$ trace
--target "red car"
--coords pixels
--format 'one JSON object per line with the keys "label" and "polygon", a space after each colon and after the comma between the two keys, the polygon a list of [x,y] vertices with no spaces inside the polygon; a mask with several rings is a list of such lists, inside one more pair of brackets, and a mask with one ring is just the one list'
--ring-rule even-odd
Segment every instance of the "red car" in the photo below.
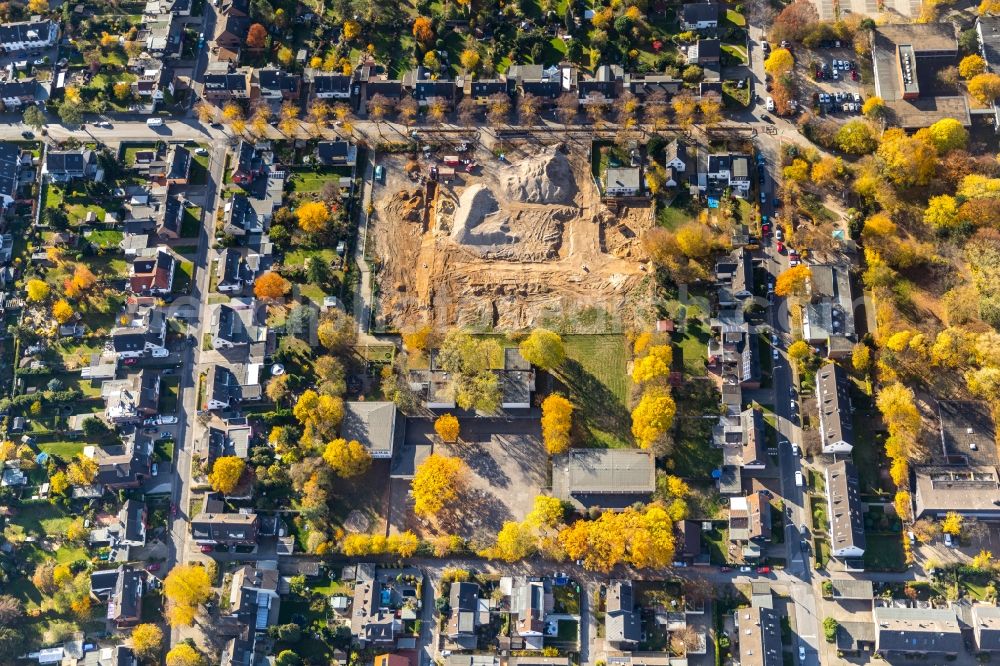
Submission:
{"label": "red car", "polygon": [[146,568],[146,570],[150,572],[154,572],[158,571],[161,567],[161,563],[156,562],[149,564]]}
{"label": "red car", "polygon": [[177,508],[177,504],[171,504],[171,515],[176,518],[178,514]]}
{"label": "red car", "polygon": [[784,243],[780,241],[776,241],[776,248],[779,253],[784,253],[785,249]]}
{"label": "red car", "polygon": [[137,363],[139,359],[133,358],[128,358],[124,360],[124,364],[127,365],[133,365]]}
{"label": "red car", "polygon": [[213,546],[205,544],[200,547],[201,552],[204,553],[209,553],[213,552]]}
{"label": "red car", "polygon": [[731,571],[731,567],[725,566],[720,567],[720,569],[721,572],[729,572]]}
{"label": "red car", "polygon": [[768,574],[772,571],[771,570],[769,566],[762,566],[757,568],[757,570],[756,570],[758,574]]}
{"label": "red car", "polygon": [[771,232],[771,224],[767,222],[761,224],[761,231],[762,235],[769,235]]}

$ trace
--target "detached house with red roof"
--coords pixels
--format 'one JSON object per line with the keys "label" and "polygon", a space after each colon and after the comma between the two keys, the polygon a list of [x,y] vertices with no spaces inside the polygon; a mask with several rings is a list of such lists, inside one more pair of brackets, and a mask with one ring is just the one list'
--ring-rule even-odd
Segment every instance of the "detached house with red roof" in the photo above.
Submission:
{"label": "detached house with red roof", "polygon": [[171,292],[177,262],[172,254],[164,248],[158,248],[153,255],[136,256],[130,268],[129,287],[133,293],[144,295],[162,295]]}

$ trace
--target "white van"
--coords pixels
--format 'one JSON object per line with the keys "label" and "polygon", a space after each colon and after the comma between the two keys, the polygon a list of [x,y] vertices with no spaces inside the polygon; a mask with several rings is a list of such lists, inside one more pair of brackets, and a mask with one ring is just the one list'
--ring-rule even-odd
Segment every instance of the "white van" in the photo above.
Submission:
{"label": "white van", "polygon": [[164,123],[163,119],[159,117],[155,117],[153,118],[148,118],[146,122],[148,127],[161,127]]}
{"label": "white van", "polygon": [[804,484],[803,476],[800,471],[795,471],[795,485],[801,488]]}

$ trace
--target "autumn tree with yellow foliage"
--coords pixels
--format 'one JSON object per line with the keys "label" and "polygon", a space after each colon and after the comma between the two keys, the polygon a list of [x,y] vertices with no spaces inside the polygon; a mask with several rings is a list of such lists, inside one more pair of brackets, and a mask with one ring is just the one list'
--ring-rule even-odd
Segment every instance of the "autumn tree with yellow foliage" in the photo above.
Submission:
{"label": "autumn tree with yellow foliage", "polygon": [[570,435],[572,420],[573,404],[561,395],[553,393],[546,397],[542,404],[541,428],[543,441],[549,454],[554,455],[565,453],[570,448]]}
{"label": "autumn tree with yellow foliage", "polygon": [[665,509],[657,505],[652,505],[641,511],[631,507],[621,512],[605,511],[597,520],[579,520],[559,532],[559,541],[570,560],[581,560],[585,569],[608,572],[619,564],[626,564],[638,568],[655,568],[667,566],[673,559],[675,546],[672,523]]}
{"label": "autumn tree with yellow foliage", "polygon": [[311,201],[301,204],[296,212],[298,226],[304,231],[311,234],[321,233],[327,229],[330,221],[330,209],[325,203],[318,201]]}
{"label": "autumn tree with yellow foliage", "polygon": [[434,517],[446,506],[455,502],[464,486],[467,468],[461,459],[433,453],[424,460],[417,469],[412,482],[411,491],[414,501],[414,513],[420,517]]}
{"label": "autumn tree with yellow foliage", "polygon": [[362,475],[370,469],[372,458],[367,448],[355,440],[348,441],[342,437],[329,442],[323,453],[323,459],[337,475],[343,478],[351,478]]}
{"label": "autumn tree with yellow foliage", "polygon": [[805,293],[806,284],[811,277],[811,270],[804,263],[797,266],[791,267],[779,274],[776,280],[774,292],[779,296],[784,297],[794,295],[801,295]]}
{"label": "autumn tree with yellow foliage", "polygon": [[212,582],[205,567],[195,564],[174,565],[163,582],[163,588],[167,603],[166,615],[170,625],[174,627],[191,625],[197,612],[198,607],[206,602],[211,596]]}
{"label": "autumn tree with yellow foliage", "polygon": [[543,328],[536,328],[531,333],[519,346],[520,353],[528,362],[545,370],[551,370],[561,365],[565,360],[566,356],[563,341],[557,333]]}
{"label": "autumn tree with yellow foliage", "polygon": [[460,424],[458,419],[453,415],[449,413],[442,415],[435,420],[434,425],[435,431],[442,440],[446,442],[453,442],[457,441],[460,431]]}
{"label": "autumn tree with yellow foliage", "polygon": [[216,459],[208,479],[214,491],[228,495],[233,493],[238,486],[245,470],[245,461],[237,456],[224,456]]}
{"label": "autumn tree with yellow foliage", "polygon": [[639,384],[658,380],[669,376],[673,355],[671,345],[655,345],[650,347],[646,355],[635,360],[633,364],[632,377],[633,381]]}
{"label": "autumn tree with yellow foliage", "polygon": [[667,433],[673,422],[676,411],[676,405],[667,387],[652,387],[643,394],[639,402],[632,412],[632,434],[640,448],[647,449]]}

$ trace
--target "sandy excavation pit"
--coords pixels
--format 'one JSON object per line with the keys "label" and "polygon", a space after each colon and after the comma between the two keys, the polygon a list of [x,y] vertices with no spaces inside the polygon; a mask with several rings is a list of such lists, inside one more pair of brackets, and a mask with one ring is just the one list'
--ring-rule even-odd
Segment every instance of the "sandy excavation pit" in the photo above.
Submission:
{"label": "sandy excavation pit", "polygon": [[376,255],[379,259],[377,324],[388,329],[404,329],[428,322],[442,327],[455,324],[510,330],[522,330],[552,317],[564,317],[584,308],[599,307],[629,320],[645,313],[652,282],[640,242],[641,234],[653,224],[650,208],[633,208],[614,215],[604,208],[590,174],[588,156],[550,148],[537,148],[532,155],[513,164],[502,163],[487,153],[475,155],[479,166],[470,174],[460,170],[452,181],[429,189],[421,179],[438,160],[421,160],[419,177],[409,177],[404,168],[409,158],[389,155],[381,160],[387,170],[386,185],[375,190],[373,227]]}

